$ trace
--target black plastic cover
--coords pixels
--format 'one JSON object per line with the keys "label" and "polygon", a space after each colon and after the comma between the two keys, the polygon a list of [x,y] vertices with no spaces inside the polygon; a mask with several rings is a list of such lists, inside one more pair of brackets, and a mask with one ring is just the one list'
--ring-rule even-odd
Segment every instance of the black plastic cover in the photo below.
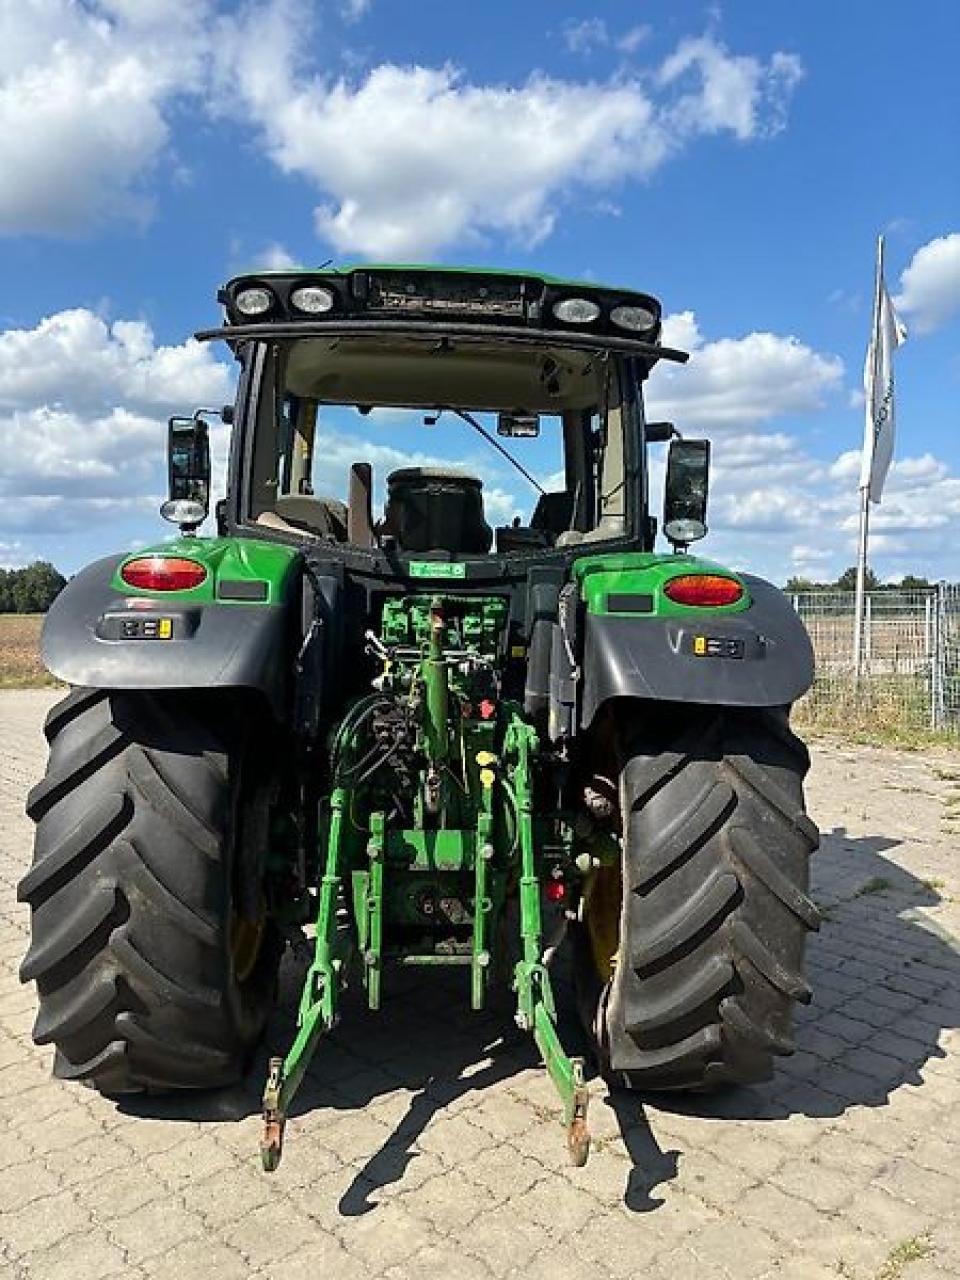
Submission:
{"label": "black plastic cover", "polygon": [[[285,714],[290,663],[288,609],[260,604],[189,604],[157,598],[123,596],[110,586],[116,567],[125,557],[118,554],[95,562],[76,575],[56,598],[42,629],[41,658],[47,669],[57,678],[74,686],[123,689],[250,688],[266,694],[279,718]],[[160,627],[160,620],[170,620],[170,627]]]}
{"label": "black plastic cover", "polygon": [[806,629],[782,593],[770,583],[750,575],[741,575],[753,599],[750,608],[738,614],[718,614],[704,609],[702,618],[633,618],[587,615],[580,724],[589,727],[602,704],[619,697],[746,707],[770,707],[791,704],[811,687],[814,675],[813,651]]}

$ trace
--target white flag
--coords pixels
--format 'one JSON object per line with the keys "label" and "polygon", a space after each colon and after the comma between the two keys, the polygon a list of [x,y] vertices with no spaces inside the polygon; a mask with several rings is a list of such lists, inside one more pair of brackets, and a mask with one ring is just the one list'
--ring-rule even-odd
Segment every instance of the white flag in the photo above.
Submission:
{"label": "white flag", "polygon": [[897,316],[883,280],[882,265],[878,264],[878,280],[873,327],[864,367],[865,415],[865,430],[861,469],[860,488],[867,488],[871,501],[879,503],[884,482],[893,456],[895,432],[893,357],[895,351],[906,339],[906,329]]}

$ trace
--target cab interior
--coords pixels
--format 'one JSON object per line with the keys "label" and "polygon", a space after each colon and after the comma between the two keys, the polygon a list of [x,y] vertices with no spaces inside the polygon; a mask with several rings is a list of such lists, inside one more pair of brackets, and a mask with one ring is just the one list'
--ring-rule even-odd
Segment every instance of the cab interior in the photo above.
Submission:
{"label": "cab interior", "polygon": [[[638,409],[638,396],[629,394],[630,365],[615,353],[549,344],[522,345],[490,340],[381,336],[307,337],[275,345],[267,352],[257,405],[246,517],[261,527],[312,540],[362,547],[393,547],[404,553],[467,555],[507,554],[621,537],[627,532],[624,440],[628,421]],[[524,495],[512,513],[505,508],[503,477],[508,472]],[[343,454],[346,441],[356,444],[356,458]],[[471,454],[477,466],[459,465],[464,453]]]}

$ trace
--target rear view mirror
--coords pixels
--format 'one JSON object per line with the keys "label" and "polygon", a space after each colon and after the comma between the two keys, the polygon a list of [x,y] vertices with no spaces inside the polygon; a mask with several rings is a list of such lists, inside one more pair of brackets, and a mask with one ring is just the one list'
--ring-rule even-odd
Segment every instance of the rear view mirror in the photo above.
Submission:
{"label": "rear view mirror", "polygon": [[162,515],[185,528],[195,528],[204,520],[209,509],[211,466],[207,422],[196,418],[172,417],[168,423],[168,483],[169,499],[160,510]]}
{"label": "rear view mirror", "polygon": [[498,435],[514,438],[537,438],[540,433],[539,417],[535,414],[528,414],[519,412],[503,413],[498,414],[497,429]]}
{"label": "rear view mirror", "polygon": [[707,531],[706,518],[710,452],[710,442],[706,440],[675,439],[671,443],[668,456],[664,509],[664,534],[678,548],[705,537]]}

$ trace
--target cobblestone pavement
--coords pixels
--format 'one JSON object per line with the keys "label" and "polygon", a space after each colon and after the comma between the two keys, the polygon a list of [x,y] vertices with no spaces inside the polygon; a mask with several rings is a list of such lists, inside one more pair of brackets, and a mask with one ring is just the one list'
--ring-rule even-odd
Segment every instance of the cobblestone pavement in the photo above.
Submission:
{"label": "cobblestone pavement", "polygon": [[[594,1277],[897,1280],[960,1276],[960,949],[960,875],[950,823],[960,761],[818,744],[809,790],[812,813],[825,831],[814,886],[826,918],[809,956],[816,1000],[800,1014],[797,1052],[767,1086],[653,1105],[592,1083],[595,1150],[585,1170],[566,1167],[552,1091],[529,1046],[503,1010],[484,1016],[464,1014],[451,984],[405,985],[378,1020],[350,1008],[334,1040],[322,1049],[289,1127],[285,1162],[272,1178],[259,1172],[257,1104],[263,1057],[244,1090],[119,1105],[50,1078],[50,1052],[30,1044],[35,994],[16,980],[28,928],[14,888],[30,857],[31,829],[22,812],[24,795],[43,770],[42,716],[55,695],[37,690],[0,696],[0,1280],[119,1277],[403,1280],[407,1277]],[[291,962],[270,1043],[280,1049],[289,1028],[298,974]]]}

